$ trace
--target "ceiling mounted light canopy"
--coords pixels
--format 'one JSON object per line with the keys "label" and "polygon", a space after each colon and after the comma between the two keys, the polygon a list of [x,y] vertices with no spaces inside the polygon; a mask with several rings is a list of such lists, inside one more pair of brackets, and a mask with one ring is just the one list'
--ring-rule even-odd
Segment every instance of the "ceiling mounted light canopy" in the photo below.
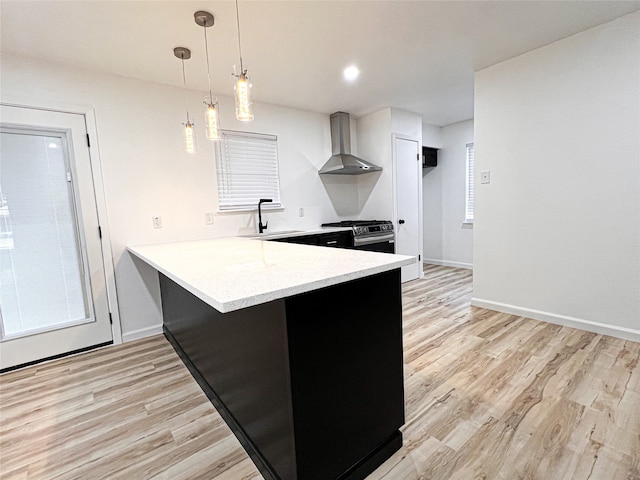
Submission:
{"label": "ceiling mounted light canopy", "polygon": [[238,4],[238,0],[236,0],[236,15],[237,23],[238,41],[240,64],[240,72],[238,75],[235,71],[235,65],[233,75],[238,79],[234,88],[235,92],[236,118],[240,121],[252,121],[254,118],[251,96],[251,90],[252,86],[249,82],[246,69],[244,69],[241,49],[240,28]]}
{"label": "ceiling mounted light canopy", "polygon": [[[185,149],[187,153],[195,153],[196,149],[196,145],[194,125],[190,120],[187,102],[185,93],[184,97],[187,119],[186,123],[183,124],[185,128],[183,132]],[[175,56],[181,60],[182,68],[183,86],[186,87],[186,78],[185,74],[184,61],[191,58],[191,52],[188,48],[182,47],[176,47],[173,51]]]}
{"label": "ceiling mounted light canopy", "polygon": [[203,26],[206,59],[209,91],[209,96],[204,102],[206,106],[205,115],[205,123],[207,138],[212,141],[219,140],[220,136],[219,127],[219,120],[218,103],[217,99],[212,96],[211,78],[207,34],[207,28],[214,25],[214,17],[211,13],[204,11],[198,11],[194,13],[194,19],[197,25]]}

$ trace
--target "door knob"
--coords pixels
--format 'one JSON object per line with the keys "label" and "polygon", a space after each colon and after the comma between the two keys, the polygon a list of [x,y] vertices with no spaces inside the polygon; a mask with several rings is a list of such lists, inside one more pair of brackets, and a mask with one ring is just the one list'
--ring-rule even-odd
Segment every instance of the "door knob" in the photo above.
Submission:
{"label": "door knob", "polygon": [[399,219],[398,222],[400,224],[404,224],[405,222],[405,220],[403,219]]}

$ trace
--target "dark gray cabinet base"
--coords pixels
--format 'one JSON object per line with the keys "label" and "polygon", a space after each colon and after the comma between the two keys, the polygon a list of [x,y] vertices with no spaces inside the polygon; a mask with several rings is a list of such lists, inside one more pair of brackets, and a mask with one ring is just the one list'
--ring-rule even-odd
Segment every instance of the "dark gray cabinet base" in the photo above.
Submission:
{"label": "dark gray cabinet base", "polygon": [[404,422],[404,411],[400,269],[227,313],[220,313],[160,273],[165,334],[204,391],[238,438],[266,479],[293,480],[358,480],[364,478],[402,446],[402,438],[399,429]]}

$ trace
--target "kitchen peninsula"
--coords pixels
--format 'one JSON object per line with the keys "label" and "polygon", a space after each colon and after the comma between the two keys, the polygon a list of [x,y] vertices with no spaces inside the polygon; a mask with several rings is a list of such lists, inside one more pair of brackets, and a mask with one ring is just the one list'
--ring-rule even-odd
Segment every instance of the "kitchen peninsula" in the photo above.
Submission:
{"label": "kitchen peninsula", "polygon": [[364,478],[403,444],[399,429],[404,422],[404,411],[400,267],[413,262],[413,257],[240,238],[217,239],[128,247],[129,251],[159,271],[165,335],[267,480],[355,480]]}

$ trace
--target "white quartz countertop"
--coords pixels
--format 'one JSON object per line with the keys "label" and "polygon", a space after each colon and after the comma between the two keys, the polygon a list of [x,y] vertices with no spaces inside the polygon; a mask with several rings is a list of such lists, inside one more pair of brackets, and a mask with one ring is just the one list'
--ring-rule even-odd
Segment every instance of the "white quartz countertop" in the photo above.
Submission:
{"label": "white quartz countertop", "polygon": [[387,271],[415,262],[415,257],[372,252],[275,242],[246,238],[231,237],[217,239],[167,243],[127,247],[129,251],[211,306],[224,313]]}

